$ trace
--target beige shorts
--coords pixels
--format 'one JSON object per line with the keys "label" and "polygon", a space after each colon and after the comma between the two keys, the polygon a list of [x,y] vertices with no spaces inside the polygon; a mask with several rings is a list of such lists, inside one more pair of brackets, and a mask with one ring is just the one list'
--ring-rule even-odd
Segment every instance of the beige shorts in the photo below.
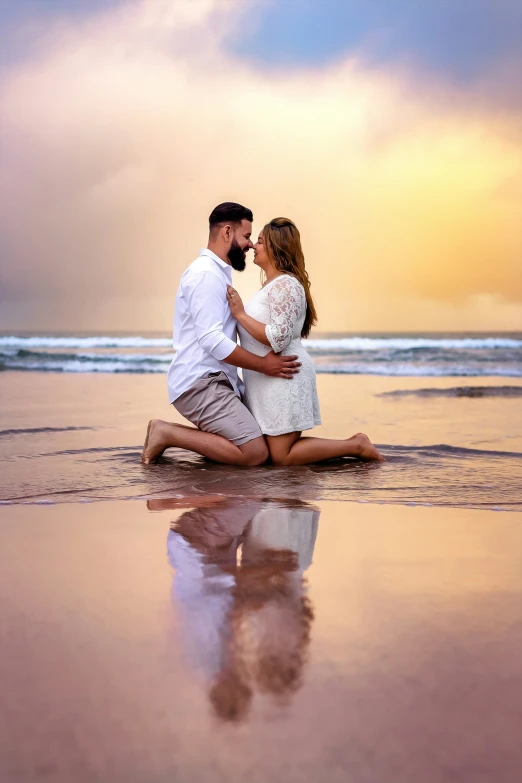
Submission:
{"label": "beige shorts", "polygon": [[238,446],[256,438],[262,437],[262,433],[256,421],[250,412],[235,393],[230,381],[224,372],[209,374],[200,379],[172,403],[178,412],[202,431],[220,435]]}

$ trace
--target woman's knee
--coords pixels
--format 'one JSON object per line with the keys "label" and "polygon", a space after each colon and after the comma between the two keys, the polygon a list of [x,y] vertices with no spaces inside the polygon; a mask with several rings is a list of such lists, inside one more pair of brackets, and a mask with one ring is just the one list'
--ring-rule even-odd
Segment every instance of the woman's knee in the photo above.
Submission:
{"label": "woman's knee", "polygon": [[301,432],[294,432],[277,436],[271,436],[267,438],[270,460],[271,463],[276,466],[287,466],[293,464],[293,460],[290,455],[294,444],[301,438]]}
{"label": "woman's knee", "polygon": [[271,461],[274,466],[280,466],[278,467],[287,466],[291,464],[287,457],[279,457],[275,458],[272,458]]}
{"label": "woman's knee", "polygon": [[280,449],[270,449],[270,460],[273,465],[278,466],[285,466],[291,464],[290,459],[289,452],[285,452]]}

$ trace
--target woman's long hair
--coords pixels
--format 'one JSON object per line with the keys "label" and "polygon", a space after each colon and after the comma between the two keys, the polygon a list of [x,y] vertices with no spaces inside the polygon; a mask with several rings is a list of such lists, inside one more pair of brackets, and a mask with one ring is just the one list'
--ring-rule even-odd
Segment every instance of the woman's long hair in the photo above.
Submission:
{"label": "woman's long hair", "polygon": [[310,290],[310,280],[305,268],[305,262],[298,229],[291,220],[280,217],[272,220],[262,229],[263,241],[270,259],[278,271],[291,275],[301,283],[305,292],[307,306],[305,319],[301,333],[301,336],[306,338],[309,334],[312,326],[317,323],[317,315]]}

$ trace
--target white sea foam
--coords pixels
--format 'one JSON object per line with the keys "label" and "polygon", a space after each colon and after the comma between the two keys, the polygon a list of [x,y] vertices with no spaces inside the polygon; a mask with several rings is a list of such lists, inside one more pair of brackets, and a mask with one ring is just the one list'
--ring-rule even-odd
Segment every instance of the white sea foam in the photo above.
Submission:
{"label": "white sea foam", "polygon": [[37,359],[32,361],[12,361],[7,364],[7,369],[14,370],[52,371],[57,372],[88,373],[165,373],[170,363],[145,364],[140,362],[127,362],[114,358],[112,360],[98,361],[82,361],[74,359],[46,361]]}
{"label": "white sea foam", "polygon": [[494,377],[522,377],[522,367],[487,366],[481,367],[476,365],[472,366],[463,364],[445,365],[438,364],[429,366],[422,364],[412,364],[387,362],[379,364],[365,363],[326,364],[316,366],[316,374],[356,374],[405,377]]}
{"label": "white sea foam", "polygon": [[[522,339],[511,337],[464,337],[460,338],[436,337],[415,337],[356,337],[312,339],[304,340],[304,345],[310,350],[323,352],[342,351],[358,351],[407,350],[422,348],[447,349],[475,349],[522,348]],[[35,348],[51,349],[56,348],[84,349],[123,348],[172,348],[171,338],[132,336],[120,337],[116,336],[68,337],[42,336],[12,336],[0,336],[0,348],[23,349],[29,350]]]}
{"label": "white sea foam", "polygon": [[[522,367],[460,364],[454,363],[428,365],[420,363],[383,362],[376,364],[369,362],[326,364],[316,365],[316,373],[321,374],[337,374],[418,377],[522,377]],[[125,360],[115,357],[105,357],[103,361],[70,359],[60,360],[47,360],[43,358],[30,360],[13,360],[5,363],[5,369],[14,370],[59,372],[72,373],[120,373],[163,374],[168,371],[169,361],[142,362]]]}
{"label": "white sea foam", "polygon": [[14,336],[2,336],[0,340],[0,347],[21,349],[44,348],[64,348],[77,349],[100,348],[172,348],[172,340],[168,338],[150,338],[138,336],[120,337],[103,336],[91,337],[69,337],[35,336],[26,337]]}
{"label": "white sea foam", "polygon": [[498,337],[474,338],[470,337],[462,338],[406,338],[400,337],[384,338],[351,337],[336,339],[310,339],[302,341],[308,350],[329,352],[336,351],[347,351],[354,352],[392,350],[431,349],[484,349],[507,348],[522,348],[522,339]]}

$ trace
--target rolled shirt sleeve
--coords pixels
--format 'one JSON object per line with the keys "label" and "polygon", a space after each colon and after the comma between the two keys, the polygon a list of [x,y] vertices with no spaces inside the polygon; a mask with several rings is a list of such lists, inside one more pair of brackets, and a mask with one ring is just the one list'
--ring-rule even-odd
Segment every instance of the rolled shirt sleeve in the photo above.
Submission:
{"label": "rolled shirt sleeve", "polygon": [[226,305],[226,283],[223,278],[209,271],[203,271],[193,275],[190,281],[187,281],[185,293],[192,318],[199,345],[219,361],[223,361],[234,351],[238,344],[224,334],[223,325],[224,309]]}

